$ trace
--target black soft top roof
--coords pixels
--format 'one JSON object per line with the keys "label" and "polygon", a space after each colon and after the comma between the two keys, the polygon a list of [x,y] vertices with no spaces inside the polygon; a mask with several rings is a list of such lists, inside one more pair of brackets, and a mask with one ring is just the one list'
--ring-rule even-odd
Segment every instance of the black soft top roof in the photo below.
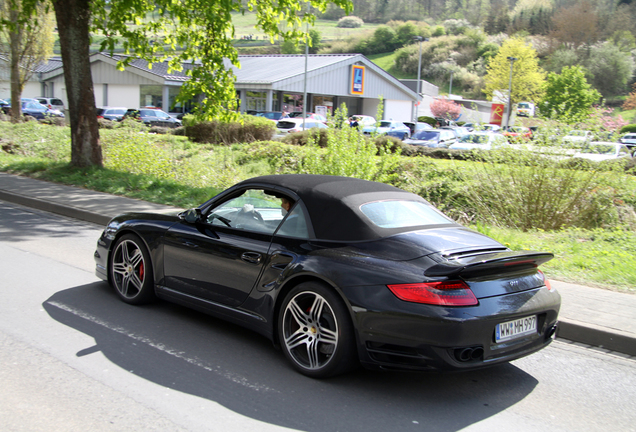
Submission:
{"label": "black soft top roof", "polygon": [[364,241],[377,239],[400,232],[413,231],[415,227],[395,229],[389,229],[381,228],[370,222],[359,209],[362,204],[370,202],[393,199],[403,199],[427,203],[423,198],[390,185],[353,178],[323,175],[288,174],[290,175],[275,175],[252,178],[238,184],[239,187],[250,184],[267,185],[275,189],[283,188],[296,194],[302,201],[309,213],[314,230],[317,239],[339,241]]}

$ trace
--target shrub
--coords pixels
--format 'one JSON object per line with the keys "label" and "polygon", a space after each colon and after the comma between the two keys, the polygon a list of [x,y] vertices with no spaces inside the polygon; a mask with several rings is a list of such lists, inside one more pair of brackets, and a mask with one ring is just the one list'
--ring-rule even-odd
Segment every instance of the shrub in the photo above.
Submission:
{"label": "shrub", "polygon": [[437,37],[444,36],[446,33],[446,31],[444,27],[440,25],[438,25],[433,29],[432,34],[433,37]]}
{"label": "shrub", "polygon": [[144,135],[132,132],[129,130],[121,129],[114,133],[103,136],[102,141],[104,157],[104,166],[117,171],[128,172],[134,174],[152,175],[164,179],[174,179],[175,175],[173,163],[169,153],[153,145],[149,144],[147,139]]}
{"label": "shrub", "polygon": [[611,175],[603,175],[597,170],[564,169],[558,160],[547,157],[537,157],[535,153],[515,150],[507,151],[483,153],[484,163],[472,165],[465,172],[466,195],[474,209],[474,217],[485,223],[497,226],[513,227],[525,231],[532,229],[555,230],[565,227],[595,228],[615,224],[619,216],[613,202],[616,198],[616,186]]}
{"label": "shrub", "polygon": [[149,130],[150,133],[161,134],[163,135],[171,133],[173,128],[164,127],[158,126],[151,126]]}
{"label": "shrub", "polygon": [[381,135],[374,138],[374,143],[378,150],[378,154],[381,154],[383,150],[393,153],[401,154],[404,143],[399,139],[395,137],[385,135]]}
{"label": "shrub", "polygon": [[621,128],[619,133],[622,134],[628,133],[632,133],[636,132],[636,124],[628,124],[630,125],[626,125]]}
{"label": "shrub", "polygon": [[186,124],[185,133],[192,141],[200,143],[208,143],[229,145],[235,143],[271,140],[275,131],[275,123],[270,120],[264,118],[253,116],[245,115],[235,122],[227,122],[219,120],[199,122],[191,118],[184,122]]}
{"label": "shrub", "polygon": [[319,151],[319,147],[317,143],[318,134],[312,135],[307,147],[314,149],[308,152],[300,163],[299,172],[304,173],[346,176],[389,183],[395,178],[399,165],[399,151],[393,154],[389,149],[383,148],[378,149],[374,142],[363,135],[354,128],[345,128],[341,129],[329,129],[327,136],[328,140],[327,148]]}
{"label": "shrub", "polygon": [[364,22],[361,18],[354,16],[345,16],[338,20],[336,27],[343,28],[357,28],[361,27],[365,23]]}
{"label": "shrub", "polygon": [[308,130],[294,133],[286,135],[282,140],[283,143],[292,145],[303,146],[307,145],[310,141],[316,143],[319,147],[323,148],[327,148],[328,136],[328,129],[318,129],[316,130]]}
{"label": "shrub", "polygon": [[119,122],[113,121],[106,119],[99,118],[98,121],[98,127],[101,129],[112,129],[120,127],[121,125]]}
{"label": "shrub", "polygon": [[419,116],[417,120],[418,122],[422,122],[427,123],[432,126],[435,127],[437,123],[437,121],[435,118],[426,116]]}
{"label": "shrub", "polygon": [[43,123],[41,124],[46,124],[56,126],[67,126],[67,122],[66,118],[62,117],[47,117],[39,122]]}

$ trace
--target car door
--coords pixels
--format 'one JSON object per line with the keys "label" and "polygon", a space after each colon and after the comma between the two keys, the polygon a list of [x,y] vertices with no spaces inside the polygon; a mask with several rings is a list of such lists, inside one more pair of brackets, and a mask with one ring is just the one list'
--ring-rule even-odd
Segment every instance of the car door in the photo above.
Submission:
{"label": "car door", "polygon": [[189,223],[183,220],[176,224],[167,231],[164,240],[164,282],[167,288],[195,297],[235,307],[243,303],[258,281],[264,265],[269,259],[269,250],[273,234],[283,218],[280,206],[280,200],[260,189],[246,189],[244,193],[215,206],[205,213],[198,223]]}
{"label": "car door", "polygon": [[173,122],[169,114],[166,113],[162,111],[155,111],[156,121],[153,125],[164,127],[171,127],[173,126]]}

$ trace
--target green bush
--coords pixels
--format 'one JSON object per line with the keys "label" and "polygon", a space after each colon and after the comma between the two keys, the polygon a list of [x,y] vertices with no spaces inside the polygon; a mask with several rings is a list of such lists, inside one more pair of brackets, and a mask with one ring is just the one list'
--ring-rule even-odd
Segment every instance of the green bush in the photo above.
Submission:
{"label": "green bush", "polygon": [[114,129],[122,126],[119,122],[101,118],[98,118],[98,125],[99,129]]}
{"label": "green bush", "polygon": [[427,123],[432,126],[435,127],[437,124],[438,123],[436,119],[432,117],[424,116],[419,116],[417,120],[418,122],[422,122]]}
{"label": "green bush", "polygon": [[438,25],[433,29],[432,34],[433,37],[437,37],[444,36],[446,33],[446,31],[444,27],[440,25]]}
{"label": "green bush", "polygon": [[287,144],[294,145],[303,146],[307,145],[310,141],[316,143],[319,147],[323,148],[327,148],[328,138],[328,129],[317,129],[315,130],[308,130],[289,134],[284,137],[281,141]]}
{"label": "green bush", "polygon": [[399,169],[399,151],[393,153],[387,148],[378,148],[374,142],[363,135],[355,128],[344,128],[340,129],[329,129],[327,136],[328,140],[326,148],[322,149],[318,146],[319,134],[311,135],[307,147],[310,151],[306,154],[299,165],[299,172],[304,173],[346,176],[389,183],[395,178]]}
{"label": "green bush", "polygon": [[539,157],[534,153],[516,149],[511,151],[497,151],[482,155],[485,163],[473,164],[462,173],[465,179],[466,189],[465,195],[470,199],[476,221],[497,226],[513,227],[525,231],[532,229],[557,230],[566,227],[592,228],[610,226],[622,222],[613,201],[617,198],[617,176],[612,173],[605,175],[596,170],[564,169],[560,161],[549,157]]}
{"label": "green bush", "polygon": [[337,24],[336,27],[343,28],[357,28],[361,27],[365,23],[364,22],[361,18],[354,16],[346,16],[339,19]]}
{"label": "green bush", "polygon": [[164,135],[167,134],[171,134],[174,128],[171,128],[159,126],[151,126],[149,130],[150,133],[160,134]]}
{"label": "green bush", "polygon": [[275,132],[275,123],[270,120],[260,117],[245,115],[240,117],[238,121],[227,122],[219,120],[198,122],[190,117],[185,123],[185,133],[188,138],[197,143],[203,143],[222,144],[229,145],[235,143],[271,140]]}
{"label": "green bush", "polygon": [[630,125],[626,125],[621,128],[619,133],[622,134],[627,133],[631,133],[636,132],[636,124],[628,124]]}
{"label": "green bush", "polygon": [[115,131],[102,137],[102,144],[104,156],[104,166],[113,170],[135,174],[151,175],[163,179],[175,179],[176,175],[175,170],[175,165],[170,153],[149,143],[146,136],[122,128]]}

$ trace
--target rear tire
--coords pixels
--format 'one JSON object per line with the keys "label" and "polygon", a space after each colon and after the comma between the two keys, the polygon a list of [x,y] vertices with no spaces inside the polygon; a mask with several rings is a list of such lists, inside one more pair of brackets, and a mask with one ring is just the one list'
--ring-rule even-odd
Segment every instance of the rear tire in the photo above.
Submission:
{"label": "rear tire", "polygon": [[352,323],[346,306],[333,290],[317,282],[305,282],[293,288],[286,296],[281,306],[278,321],[278,334],[280,343],[285,355],[295,369],[304,375],[315,378],[324,378],[340,374],[354,369],[357,365],[356,343]]}
{"label": "rear tire", "polygon": [[151,259],[146,247],[140,238],[133,234],[127,234],[118,239],[109,258],[109,263],[110,281],[120,299],[127,303],[138,305],[152,302],[155,298],[153,273]]}

